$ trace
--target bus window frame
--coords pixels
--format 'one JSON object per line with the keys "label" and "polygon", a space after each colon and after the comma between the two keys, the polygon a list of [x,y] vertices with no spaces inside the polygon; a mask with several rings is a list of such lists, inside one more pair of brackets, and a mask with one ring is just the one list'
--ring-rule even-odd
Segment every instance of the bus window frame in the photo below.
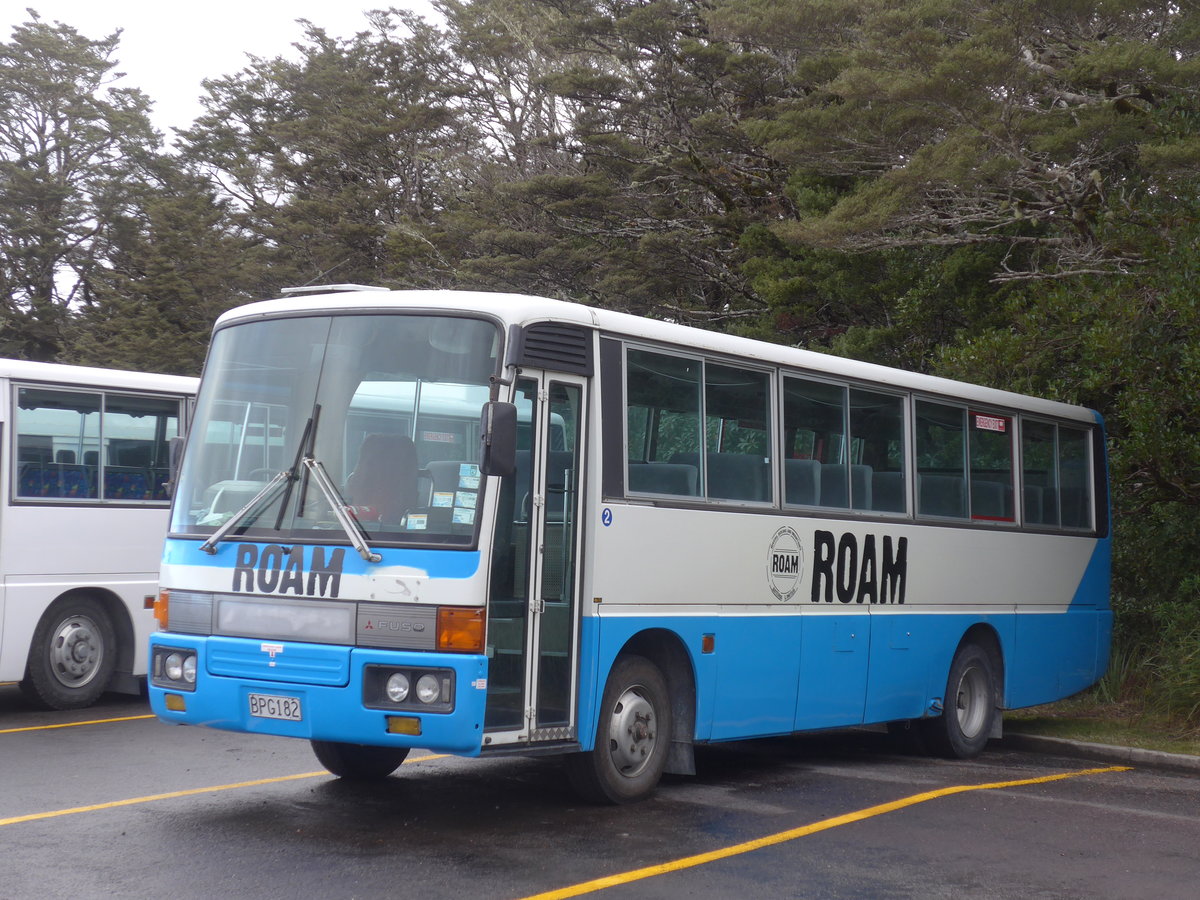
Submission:
{"label": "bus window frame", "polygon": [[[781,429],[780,422],[779,367],[754,363],[744,358],[715,353],[698,353],[674,346],[667,346],[626,338],[614,340],[619,347],[619,365],[615,377],[619,379],[621,404],[619,436],[621,485],[625,499],[646,502],[664,501],[669,504],[703,508],[730,508],[766,511],[778,509],[782,494],[780,454]],[[629,398],[629,354],[631,350],[681,359],[699,364],[699,462],[697,474],[697,491],[696,495],[661,493],[630,489],[629,429],[628,424]],[[735,499],[710,496],[708,492],[708,436],[707,367],[709,363],[765,376],[767,392],[764,414],[767,418],[766,441],[770,456],[766,469],[771,482],[766,500]],[[601,372],[606,371],[603,349]],[[650,424],[649,417],[647,425],[647,440]]]}
{"label": "bus window frame", "polygon": [[[600,376],[605,385],[603,400],[606,414],[619,412],[620,429],[605,430],[600,439],[606,455],[603,496],[639,503],[690,508],[730,508],[788,515],[901,522],[919,525],[1102,537],[1108,533],[1103,512],[1108,497],[1098,482],[1097,423],[1028,412],[1021,409],[976,402],[962,396],[893,388],[882,383],[783,365],[765,366],[719,353],[693,353],[685,349],[611,334],[602,336]],[[704,365],[709,362],[767,374],[772,403],[770,413],[772,498],[771,503],[634,490],[629,487],[628,352],[632,348],[700,363],[701,411],[706,417]],[[857,390],[901,400],[905,511],[848,508],[789,503],[786,498],[784,395],[786,377],[831,386],[845,391],[845,456],[853,453],[851,394]],[[1042,421],[1058,429],[1066,427],[1089,435],[1088,477],[1091,525],[1087,528],[1026,522],[1023,494],[1022,420]],[[965,482],[969,515],[960,519],[918,513],[917,505],[916,405],[920,400],[962,410],[967,430]],[[971,514],[969,495],[972,485],[969,435],[975,415],[993,416],[1007,420],[1011,450],[1012,518],[981,518]],[[614,467],[606,461],[615,456],[620,464]],[[620,390],[612,389],[615,378]]]}
{"label": "bus window frame", "polygon": [[[12,418],[3,446],[8,454],[9,487],[7,505],[25,507],[82,507],[168,508],[172,501],[169,490],[164,498],[115,498],[103,496],[103,480],[96,488],[96,496],[77,497],[23,496],[19,494],[20,473],[23,462],[19,459],[20,417],[24,409],[20,403],[20,391],[24,389],[95,396],[100,398],[98,427],[96,437],[98,448],[97,478],[101,478],[106,469],[117,467],[106,462],[106,421],[110,397],[162,400],[173,402],[176,408],[176,437],[185,436],[190,414],[190,404],[195,397],[158,390],[141,391],[128,388],[112,388],[101,384],[93,385],[35,381],[9,377],[9,400]],[[169,438],[166,465],[146,468],[148,472],[160,468],[169,468]]]}

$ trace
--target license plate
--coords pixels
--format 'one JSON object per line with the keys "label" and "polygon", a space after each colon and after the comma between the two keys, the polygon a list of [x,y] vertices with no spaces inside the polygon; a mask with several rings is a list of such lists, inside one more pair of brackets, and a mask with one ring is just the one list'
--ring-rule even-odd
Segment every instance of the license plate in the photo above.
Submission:
{"label": "license plate", "polygon": [[248,695],[250,715],[255,717],[293,721],[302,721],[302,714],[301,703],[298,698],[283,696],[252,693]]}

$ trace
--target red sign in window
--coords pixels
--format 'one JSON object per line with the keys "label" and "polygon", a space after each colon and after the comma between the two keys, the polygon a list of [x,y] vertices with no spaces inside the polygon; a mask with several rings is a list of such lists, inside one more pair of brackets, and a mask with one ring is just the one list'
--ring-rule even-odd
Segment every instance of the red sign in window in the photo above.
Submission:
{"label": "red sign in window", "polygon": [[975,427],[980,430],[1002,433],[1006,433],[1007,420],[1003,417],[990,416],[975,414]]}

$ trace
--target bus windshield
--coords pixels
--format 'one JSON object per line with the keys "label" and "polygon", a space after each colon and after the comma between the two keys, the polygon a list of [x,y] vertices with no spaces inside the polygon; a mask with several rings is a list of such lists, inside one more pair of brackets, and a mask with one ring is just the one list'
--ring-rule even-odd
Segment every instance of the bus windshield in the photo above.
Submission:
{"label": "bus windshield", "polygon": [[[408,314],[344,314],[250,322],[222,329],[215,335],[180,477],[172,517],[173,533],[211,535],[230,522],[227,537],[271,541],[345,539],[333,507],[339,504],[372,543],[474,543],[479,478],[479,413],[489,394],[488,378],[496,372],[500,333],[493,323],[475,318]],[[320,490],[310,477],[313,463],[322,467],[335,492]],[[288,474],[277,490],[263,491],[281,473]]]}

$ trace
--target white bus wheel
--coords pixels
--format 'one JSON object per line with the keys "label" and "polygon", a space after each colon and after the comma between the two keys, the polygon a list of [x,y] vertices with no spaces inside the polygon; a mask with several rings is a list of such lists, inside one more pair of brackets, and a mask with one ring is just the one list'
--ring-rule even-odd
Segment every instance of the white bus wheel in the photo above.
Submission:
{"label": "white bus wheel", "polygon": [[63,597],[50,606],[34,632],[22,690],[32,702],[50,709],[74,709],[92,705],[107,688],[116,664],[116,640],[111,618],[100,603],[88,597]]}
{"label": "white bus wheel", "polygon": [[936,754],[952,758],[967,759],[978,755],[984,749],[991,734],[997,712],[997,689],[996,666],[991,654],[977,643],[967,643],[960,647],[953,660],[949,671],[942,716],[921,721],[923,735],[931,750]]}
{"label": "white bus wheel", "polygon": [[615,663],[606,684],[599,716],[595,746],[592,751],[566,757],[567,774],[573,788],[586,800],[603,803],[626,803],[644,799],[652,793],[662,775],[671,739],[671,721],[668,692],[665,680],[657,667],[643,656],[625,655]]}

